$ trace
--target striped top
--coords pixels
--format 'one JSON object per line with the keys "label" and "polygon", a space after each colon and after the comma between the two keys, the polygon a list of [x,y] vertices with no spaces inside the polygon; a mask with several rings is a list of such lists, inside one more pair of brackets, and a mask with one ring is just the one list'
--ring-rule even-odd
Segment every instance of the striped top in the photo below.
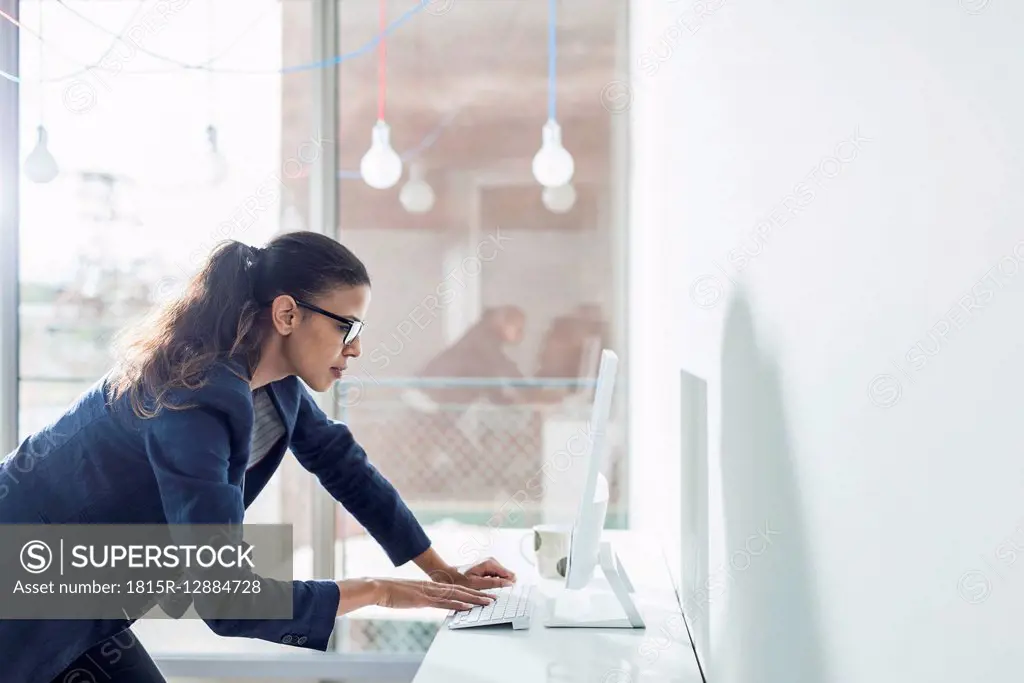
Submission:
{"label": "striped top", "polygon": [[253,431],[251,437],[249,462],[246,469],[250,469],[258,463],[275,445],[285,433],[285,427],[278,412],[265,388],[261,388],[253,392],[253,401],[255,414]]}

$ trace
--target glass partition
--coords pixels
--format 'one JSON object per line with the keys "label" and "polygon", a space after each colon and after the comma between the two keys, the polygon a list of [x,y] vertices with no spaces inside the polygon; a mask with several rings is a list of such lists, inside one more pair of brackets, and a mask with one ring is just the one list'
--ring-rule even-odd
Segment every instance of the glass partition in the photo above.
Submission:
{"label": "glass partition", "polygon": [[[464,542],[466,538],[485,538],[491,528],[526,530],[534,523],[552,521],[561,470],[572,435],[585,433],[600,348],[612,348],[620,354],[619,388],[625,379],[624,224],[616,217],[617,200],[615,129],[624,122],[601,101],[604,88],[620,77],[622,6],[610,0],[459,0],[429,3],[419,12],[415,3],[346,2],[340,5],[338,28],[343,53],[359,49],[383,30],[396,29],[361,57],[339,64],[339,238],[364,258],[374,281],[374,298],[354,379],[336,391],[336,408],[382,472],[397,486],[449,563],[460,565],[484,558],[495,549]],[[349,618],[342,649],[402,652],[426,650],[444,614],[365,612]],[[386,558],[353,518],[338,508],[336,577],[388,569]],[[575,167],[570,185],[546,191],[532,169],[546,122],[553,113]],[[607,475],[612,490],[608,526],[626,525],[624,404],[618,403]],[[403,171],[387,188],[388,178],[366,177],[374,131],[383,122]],[[418,570],[403,568],[403,576],[416,577]],[[556,31],[549,31],[553,8]]]}

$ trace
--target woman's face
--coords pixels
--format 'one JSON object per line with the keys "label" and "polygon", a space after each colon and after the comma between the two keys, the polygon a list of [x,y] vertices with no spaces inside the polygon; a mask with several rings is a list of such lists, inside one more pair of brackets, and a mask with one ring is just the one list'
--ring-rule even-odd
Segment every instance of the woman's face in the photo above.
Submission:
{"label": "woman's face", "polygon": [[[349,358],[358,357],[361,353],[361,338],[347,345],[343,342],[349,329],[347,325],[322,314],[305,308],[288,304],[288,297],[284,298],[290,323],[282,343],[282,352],[292,374],[296,375],[315,391],[320,392],[327,391],[346,369]],[[355,287],[340,287],[304,303],[312,304],[330,313],[343,317],[364,321],[370,301],[370,288],[366,284]],[[282,331],[281,326],[275,317],[278,331]]]}

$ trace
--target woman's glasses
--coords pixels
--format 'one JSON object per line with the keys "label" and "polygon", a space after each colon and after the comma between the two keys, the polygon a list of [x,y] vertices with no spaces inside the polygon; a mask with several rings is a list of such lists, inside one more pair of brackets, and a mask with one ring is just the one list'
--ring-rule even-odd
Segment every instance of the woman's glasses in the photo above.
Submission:
{"label": "woman's glasses", "polygon": [[297,299],[295,299],[297,305],[325,316],[346,326],[344,344],[349,345],[355,342],[359,336],[363,328],[365,323],[359,319],[337,315],[314,305]]}

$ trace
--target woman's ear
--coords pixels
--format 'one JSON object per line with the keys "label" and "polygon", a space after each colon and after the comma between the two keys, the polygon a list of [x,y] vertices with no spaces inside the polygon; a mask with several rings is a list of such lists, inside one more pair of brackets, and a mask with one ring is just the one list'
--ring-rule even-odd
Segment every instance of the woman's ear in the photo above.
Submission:
{"label": "woman's ear", "polygon": [[278,333],[286,336],[292,333],[299,320],[299,311],[294,299],[290,296],[286,295],[280,295],[274,299],[271,305],[271,320],[272,324]]}

